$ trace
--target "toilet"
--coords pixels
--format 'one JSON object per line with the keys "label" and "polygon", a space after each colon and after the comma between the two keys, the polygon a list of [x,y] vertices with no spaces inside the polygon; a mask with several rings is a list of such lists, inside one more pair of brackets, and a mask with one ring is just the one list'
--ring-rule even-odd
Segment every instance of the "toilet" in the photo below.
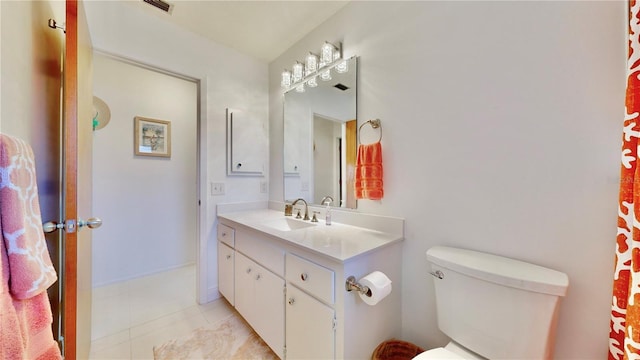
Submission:
{"label": "toilet", "polygon": [[436,245],[425,253],[434,279],[438,326],[451,340],[445,347],[428,350],[412,358],[417,360],[436,359],[552,359],[560,299],[565,296],[568,286],[568,276],[561,272],[525,262],[480,252]]}

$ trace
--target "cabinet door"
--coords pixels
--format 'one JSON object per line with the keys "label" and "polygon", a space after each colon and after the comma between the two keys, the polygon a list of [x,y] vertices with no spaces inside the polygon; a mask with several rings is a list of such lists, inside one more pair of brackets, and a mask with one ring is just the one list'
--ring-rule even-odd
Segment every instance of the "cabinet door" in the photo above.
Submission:
{"label": "cabinet door", "polygon": [[255,316],[253,315],[254,311],[255,295],[254,283],[253,276],[255,272],[255,263],[237,251],[235,257],[235,267],[234,271],[235,277],[235,309],[253,326]]}
{"label": "cabinet door", "polygon": [[233,307],[234,303],[234,250],[228,246],[221,242],[218,242],[218,287],[219,291],[229,302]]}
{"label": "cabinet door", "polygon": [[283,357],[285,325],[284,314],[284,280],[237,251],[235,257],[235,308],[244,318],[256,332],[271,348],[278,356]]}
{"label": "cabinet door", "polygon": [[254,328],[260,336],[271,348],[276,354],[283,355],[285,331],[284,280],[259,265],[256,265],[255,284],[255,297],[254,295],[256,313]]}
{"label": "cabinet door", "polygon": [[335,359],[335,335],[334,322],[335,314],[332,308],[324,304],[290,284],[287,287],[286,324],[286,338],[287,358],[292,359]]}

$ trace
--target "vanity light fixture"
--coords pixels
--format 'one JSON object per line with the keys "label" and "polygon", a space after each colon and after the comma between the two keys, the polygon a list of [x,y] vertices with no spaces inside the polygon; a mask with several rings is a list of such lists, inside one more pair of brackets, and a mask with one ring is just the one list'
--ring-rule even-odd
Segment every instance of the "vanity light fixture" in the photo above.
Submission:
{"label": "vanity light fixture", "polygon": [[321,80],[326,81],[328,81],[332,79],[331,76],[330,69],[326,69],[328,70],[323,70],[320,74],[320,76]]}
{"label": "vanity light fixture", "polygon": [[348,72],[348,63],[346,59],[340,59],[336,65],[335,68],[338,73],[344,73]]}
{"label": "vanity light fixture", "polygon": [[334,54],[338,54],[338,58],[340,56],[339,52],[336,46],[328,42],[325,42],[322,47],[321,57],[320,61],[321,65],[321,67],[331,63],[336,59]]}
{"label": "vanity light fixture", "polygon": [[293,75],[292,79],[294,83],[296,83],[300,81],[304,76],[304,66],[301,62],[296,62],[293,66]]}
{"label": "vanity light fixture", "polygon": [[310,75],[318,70],[318,56],[310,52],[308,56],[307,54],[306,61],[306,75]]}
{"label": "vanity light fixture", "polygon": [[282,74],[281,83],[281,87],[283,88],[287,88],[287,89],[291,86],[292,82],[292,75],[290,71],[285,69]]}
{"label": "vanity light fixture", "polygon": [[305,57],[304,63],[297,61],[293,66],[291,71],[285,69],[282,73],[281,86],[284,92],[294,89],[298,92],[305,92],[305,85],[309,87],[314,87],[318,86],[318,77],[324,81],[331,80],[331,70],[333,69],[340,73],[348,72],[348,68],[347,61],[342,58],[342,51],[341,46],[337,46],[326,41],[322,46],[321,51],[319,56],[311,52]]}

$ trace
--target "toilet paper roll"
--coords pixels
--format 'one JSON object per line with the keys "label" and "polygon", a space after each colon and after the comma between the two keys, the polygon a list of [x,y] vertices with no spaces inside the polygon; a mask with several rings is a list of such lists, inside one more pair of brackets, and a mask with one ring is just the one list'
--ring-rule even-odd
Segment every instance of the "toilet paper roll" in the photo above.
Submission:
{"label": "toilet paper roll", "polygon": [[390,294],[392,289],[391,280],[383,273],[379,271],[374,271],[358,281],[360,284],[369,288],[368,293],[359,293],[359,295],[366,304],[373,306]]}

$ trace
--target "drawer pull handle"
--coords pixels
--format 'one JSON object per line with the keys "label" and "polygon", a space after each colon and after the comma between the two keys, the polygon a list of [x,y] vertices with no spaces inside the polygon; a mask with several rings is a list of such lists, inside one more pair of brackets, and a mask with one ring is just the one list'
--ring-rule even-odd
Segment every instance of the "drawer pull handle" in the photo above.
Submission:
{"label": "drawer pull handle", "polygon": [[300,277],[302,281],[306,281],[308,278],[308,274],[306,273],[302,273],[300,276]]}
{"label": "drawer pull handle", "polygon": [[261,275],[259,274],[257,274],[255,278],[256,280],[260,280],[261,279]]}
{"label": "drawer pull handle", "polygon": [[231,255],[226,255],[226,259],[228,260],[231,259]]}
{"label": "drawer pull handle", "polygon": [[249,267],[246,271],[247,274],[251,273],[252,269],[250,268]]}
{"label": "drawer pull handle", "polygon": [[292,297],[290,297],[288,301],[289,305],[293,305],[295,303],[295,299]]}
{"label": "drawer pull handle", "polygon": [[224,231],[222,234],[222,237],[226,237],[227,235],[226,231],[225,233]]}

